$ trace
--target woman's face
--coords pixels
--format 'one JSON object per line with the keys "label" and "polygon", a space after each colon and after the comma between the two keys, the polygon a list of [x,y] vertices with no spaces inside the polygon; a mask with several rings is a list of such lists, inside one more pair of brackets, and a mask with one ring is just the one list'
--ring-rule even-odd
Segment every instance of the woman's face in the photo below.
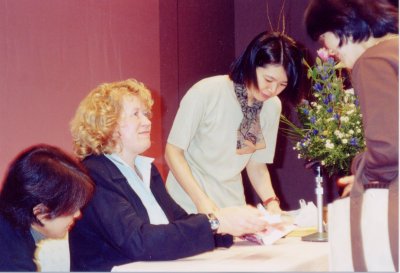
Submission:
{"label": "woman's face", "polygon": [[249,88],[254,98],[260,101],[265,101],[272,97],[279,95],[286,87],[288,81],[286,72],[282,65],[269,64],[263,67],[257,67],[256,72],[258,84],[258,89],[253,86]]}
{"label": "woman's face", "polygon": [[47,218],[46,214],[38,215],[37,214],[37,218],[42,222],[43,226],[37,225],[39,224],[34,224],[32,227],[36,230],[41,233],[45,236],[49,238],[64,238],[67,233],[73,226],[75,222],[81,215],[81,211],[79,210],[74,213],[69,215],[59,216],[51,219]]}
{"label": "woman's face", "polygon": [[351,38],[343,42],[342,46],[339,47],[340,39],[332,32],[326,32],[319,37],[321,42],[331,55],[335,56],[340,62],[342,62],[345,67],[352,69],[355,63],[365,50],[361,43],[354,43]]}
{"label": "woman's face", "polygon": [[136,96],[125,96],[123,99],[123,106],[121,116],[120,118],[119,133],[122,151],[123,153],[127,153],[135,156],[147,150],[151,145],[150,135],[151,131],[151,122],[149,118],[149,111],[141,100]]}

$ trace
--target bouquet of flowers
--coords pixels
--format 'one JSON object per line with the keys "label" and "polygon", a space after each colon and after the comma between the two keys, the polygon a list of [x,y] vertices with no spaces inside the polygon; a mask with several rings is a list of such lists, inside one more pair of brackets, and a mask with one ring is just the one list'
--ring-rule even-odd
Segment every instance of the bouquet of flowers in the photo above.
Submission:
{"label": "bouquet of flowers", "polygon": [[294,150],[298,151],[298,158],[303,158],[308,161],[319,161],[330,176],[335,173],[339,173],[343,175],[350,174],[350,170],[351,162],[354,156],[365,148],[365,141],[363,135],[363,131],[362,120],[358,100],[352,89],[344,90],[344,86],[343,79],[341,75],[341,68],[328,53],[325,49],[319,49],[314,66],[311,66],[304,62],[308,68],[307,77],[311,79],[313,100],[311,102],[304,100],[296,109],[301,126],[297,126],[286,117],[282,115],[281,120],[287,127],[282,129],[290,139],[294,140]]}

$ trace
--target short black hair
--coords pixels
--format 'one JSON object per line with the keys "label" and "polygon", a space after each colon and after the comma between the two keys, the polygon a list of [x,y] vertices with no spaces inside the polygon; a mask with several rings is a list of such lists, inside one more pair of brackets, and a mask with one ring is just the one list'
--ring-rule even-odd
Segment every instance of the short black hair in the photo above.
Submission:
{"label": "short black hair", "polygon": [[359,42],[367,40],[371,36],[378,38],[384,36],[389,33],[398,33],[398,8],[386,0],[311,0],[305,12],[305,23],[308,35],[315,41],[319,40],[320,35],[326,32],[333,32],[340,40],[340,47],[347,39],[352,38],[354,42]]}
{"label": "short black hair", "polygon": [[7,173],[3,182],[3,187],[0,193],[0,213],[13,224],[17,228],[28,229],[34,222],[41,224],[33,213],[33,208],[39,204],[43,204],[48,208],[47,217],[52,218],[73,213],[80,209],[89,201],[94,189],[94,185],[83,166],[76,160],[67,154],[59,148],[45,144],[39,144],[30,147],[21,152],[11,163]]}
{"label": "short black hair", "polygon": [[229,77],[235,83],[258,87],[256,68],[259,67],[264,67],[269,64],[274,65],[282,65],[288,77],[288,82],[287,86],[282,93],[281,97],[289,99],[292,102],[296,102],[299,98],[300,95],[298,91],[303,72],[302,58],[303,58],[304,49],[297,44],[291,37],[279,32],[262,32],[255,37],[249,44],[241,56],[235,60],[231,66]]}

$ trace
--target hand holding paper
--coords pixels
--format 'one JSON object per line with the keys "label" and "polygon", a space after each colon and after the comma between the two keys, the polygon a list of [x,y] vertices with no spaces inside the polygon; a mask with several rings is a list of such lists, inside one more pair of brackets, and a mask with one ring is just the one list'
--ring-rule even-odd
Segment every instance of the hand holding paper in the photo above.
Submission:
{"label": "hand holding paper", "polygon": [[265,219],[269,222],[270,226],[267,230],[253,234],[249,234],[242,236],[242,238],[260,244],[266,245],[270,245],[290,232],[296,227],[292,224],[284,221],[283,222],[280,214],[271,214],[267,211],[264,208],[260,203],[257,208],[264,213]]}

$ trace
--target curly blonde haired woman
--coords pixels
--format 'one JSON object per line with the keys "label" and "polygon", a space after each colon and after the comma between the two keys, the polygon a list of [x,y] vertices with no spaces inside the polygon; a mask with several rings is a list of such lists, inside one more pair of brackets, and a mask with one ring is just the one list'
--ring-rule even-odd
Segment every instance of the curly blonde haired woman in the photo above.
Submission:
{"label": "curly blonde haired woman", "polygon": [[84,217],[70,235],[71,271],[110,271],[113,266],[140,260],[170,260],[188,256],[211,250],[219,246],[229,247],[232,243],[232,236],[223,234],[240,235],[265,229],[267,224],[257,209],[250,207],[235,207],[219,210],[213,215],[195,214],[189,215],[174,202],[167,192],[159,172],[152,163],[153,159],[139,155],[150,147],[151,120],[149,119],[153,102],[150,91],[141,83],[132,79],[124,81],[103,84],[92,90],[79,106],[71,124],[75,152],[83,161],[96,185],[95,194],[84,213]]}

